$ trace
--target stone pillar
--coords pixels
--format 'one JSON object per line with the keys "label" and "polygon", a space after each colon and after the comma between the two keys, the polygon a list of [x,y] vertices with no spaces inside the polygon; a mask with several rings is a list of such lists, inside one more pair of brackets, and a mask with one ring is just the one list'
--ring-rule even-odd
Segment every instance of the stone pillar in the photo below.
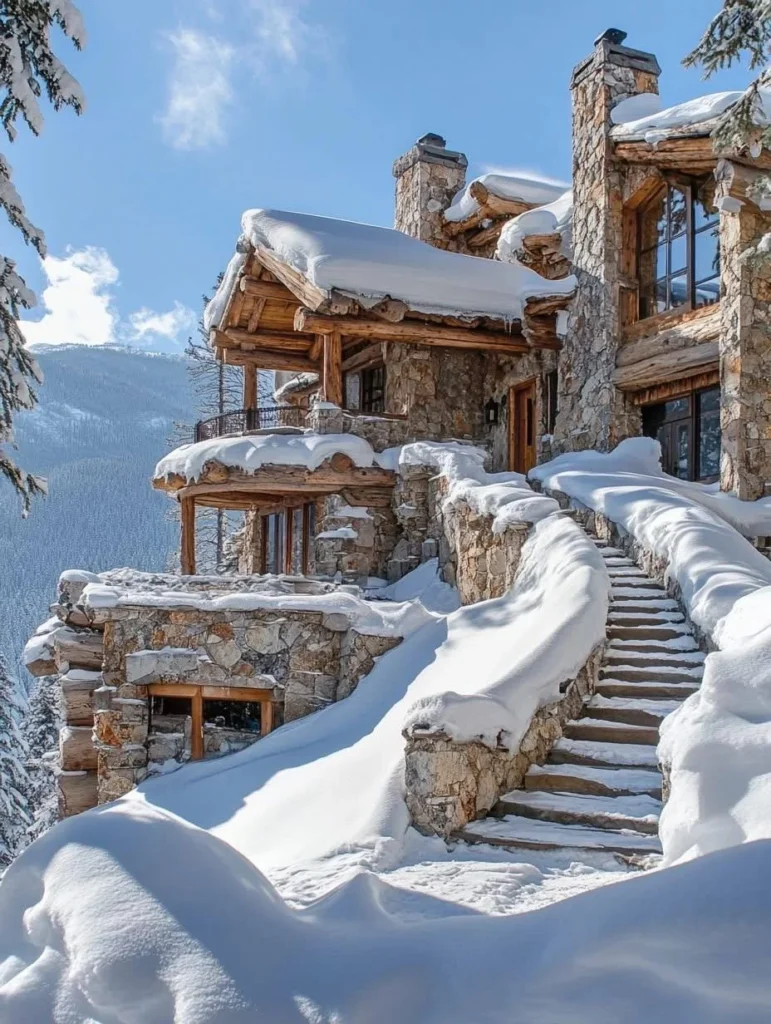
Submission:
{"label": "stone pillar", "polygon": [[613,147],[609,137],[611,108],[621,100],[643,92],[657,92],[660,69],[654,55],[622,46],[625,33],[610,29],[597,39],[593,53],[574,69],[571,82],[573,117],[573,263],[578,282],[577,294],[572,303],[559,368],[559,410],[554,435],[554,452],[589,448],[610,449],[625,437],[638,432],[638,418],[611,381],[619,339],[619,276],[622,247],[622,173],[613,156]]}
{"label": "stone pillar", "polygon": [[447,150],[445,141],[441,136],[430,133],[420,138],[410,150],[396,160],[393,166],[393,174],[396,180],[395,228],[438,247],[447,248],[449,240],[444,237],[443,211],[449,207],[455,194],[464,187],[467,162],[465,154]]}
{"label": "stone pillar", "polygon": [[764,495],[771,484],[771,294],[771,253],[758,243],[771,231],[771,212],[762,210],[747,194],[747,189],[759,175],[750,169],[723,159],[717,167],[717,203],[721,210],[720,231],[722,283],[720,353],[721,395],[721,488],[744,500],[754,500]]}

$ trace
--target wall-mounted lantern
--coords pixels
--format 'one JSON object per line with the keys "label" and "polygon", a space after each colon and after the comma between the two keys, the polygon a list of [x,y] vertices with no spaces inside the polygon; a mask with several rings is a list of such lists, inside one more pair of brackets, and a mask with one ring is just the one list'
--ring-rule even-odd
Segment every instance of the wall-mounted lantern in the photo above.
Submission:
{"label": "wall-mounted lantern", "polygon": [[486,425],[490,426],[497,425],[499,421],[499,405],[492,396],[485,405],[484,408],[484,420]]}

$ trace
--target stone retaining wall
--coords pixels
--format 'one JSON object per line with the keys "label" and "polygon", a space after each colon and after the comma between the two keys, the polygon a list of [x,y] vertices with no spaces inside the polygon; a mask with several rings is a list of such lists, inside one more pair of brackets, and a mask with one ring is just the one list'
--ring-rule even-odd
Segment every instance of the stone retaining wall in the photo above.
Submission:
{"label": "stone retaining wall", "polygon": [[405,732],[405,797],[413,825],[423,834],[437,834],[447,838],[471,821],[486,815],[506,792],[520,787],[530,766],[544,761],[555,742],[561,737],[564,724],[579,715],[584,702],[594,691],[598,676],[602,650],[601,645],[594,650],[576,678],[567,682],[562,699],[538,709],[517,749],[510,750],[502,746],[494,749],[480,742],[457,742],[442,732]]}

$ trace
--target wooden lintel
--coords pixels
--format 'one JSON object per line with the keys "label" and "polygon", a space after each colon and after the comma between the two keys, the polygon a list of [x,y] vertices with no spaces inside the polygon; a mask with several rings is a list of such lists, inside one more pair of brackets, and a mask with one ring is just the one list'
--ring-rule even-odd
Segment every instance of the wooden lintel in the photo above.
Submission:
{"label": "wooden lintel", "polygon": [[503,330],[499,333],[478,329],[451,327],[420,320],[408,319],[395,323],[358,317],[341,317],[321,315],[300,307],[295,315],[295,330],[325,334],[337,332],[353,338],[420,344],[431,346],[470,349],[492,349],[508,353],[528,352],[532,349],[519,334],[509,334]]}
{"label": "wooden lintel", "polygon": [[342,496],[349,505],[356,506],[364,506],[374,508],[379,508],[390,507],[392,502],[392,493],[390,488],[355,488],[349,487],[341,491]]}
{"label": "wooden lintel", "polygon": [[699,390],[719,385],[720,379],[719,369],[714,369],[658,385],[632,393],[628,395],[633,405],[639,406],[667,401],[667,400]]}
{"label": "wooden lintel", "polygon": [[617,366],[612,377],[614,385],[621,390],[637,390],[716,368],[719,360],[719,341],[707,341],[673,351],[663,351],[656,355],[628,365]]}
{"label": "wooden lintel", "polygon": [[195,484],[188,484],[177,493],[182,502],[194,498],[203,504],[206,498],[223,498],[229,494],[236,496],[240,502],[267,493],[273,496],[300,493],[316,495],[338,493],[344,488],[377,487],[394,487],[396,477],[392,472],[375,467],[362,468],[356,467],[341,473],[324,467],[314,471],[293,467],[270,466],[261,468],[253,475],[239,475],[234,472],[226,482],[207,481],[205,477]]}

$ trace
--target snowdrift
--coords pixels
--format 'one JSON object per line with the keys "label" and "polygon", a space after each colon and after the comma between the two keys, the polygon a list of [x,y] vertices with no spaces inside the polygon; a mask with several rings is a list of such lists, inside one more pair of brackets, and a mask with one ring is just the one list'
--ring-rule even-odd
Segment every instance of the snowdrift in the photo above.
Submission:
{"label": "snowdrift", "polygon": [[624,441],[610,454],[586,452],[564,455],[532,471],[531,476],[604,514],[667,563],[670,576],[677,581],[689,615],[720,650],[707,656],[702,686],[662,726],[659,756],[671,769],[671,793],[659,823],[665,858],[670,863],[750,840],[771,837],[771,607],[771,563],[738,532],[771,534],[771,504],[767,498],[747,503],[708,487],[671,478],[661,471],[658,442],[641,438]]}
{"label": "snowdrift", "polygon": [[389,912],[389,886],[365,872],[304,912],[289,909],[262,874],[225,843],[167,813],[120,802],[67,821],[39,840],[10,870],[0,892],[0,1019],[10,1022],[130,1024],[248,1024],[257,1021],[327,1024],[450,1024],[470,1021],[593,1024],[680,1024],[684,1022],[750,1024],[766,1022],[771,993],[766,960],[771,937],[771,842],[749,844],[563,901],[534,913],[498,918],[466,913],[423,896],[435,917],[406,924]]}

